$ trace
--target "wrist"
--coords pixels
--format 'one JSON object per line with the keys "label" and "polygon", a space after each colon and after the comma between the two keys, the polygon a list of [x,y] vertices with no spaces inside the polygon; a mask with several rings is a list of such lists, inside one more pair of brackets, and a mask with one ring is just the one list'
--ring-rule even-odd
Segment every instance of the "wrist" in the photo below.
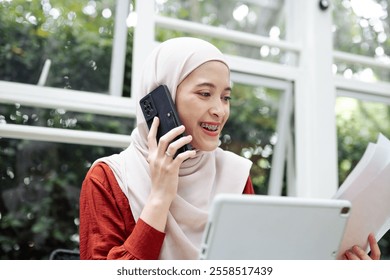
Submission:
{"label": "wrist", "polygon": [[168,212],[171,204],[173,200],[168,196],[161,195],[157,194],[150,194],[146,202],[145,206],[148,206],[155,210],[156,212],[159,211]]}
{"label": "wrist", "polygon": [[150,194],[148,199],[140,216],[142,220],[154,228],[159,231],[164,232],[169,211],[170,206],[173,200],[167,198],[167,197],[154,194]]}
{"label": "wrist", "polygon": [[156,187],[157,188],[152,188],[147,201],[151,203],[153,203],[157,205],[170,205],[175,197],[176,196],[176,192],[170,192],[165,189],[158,188]]}

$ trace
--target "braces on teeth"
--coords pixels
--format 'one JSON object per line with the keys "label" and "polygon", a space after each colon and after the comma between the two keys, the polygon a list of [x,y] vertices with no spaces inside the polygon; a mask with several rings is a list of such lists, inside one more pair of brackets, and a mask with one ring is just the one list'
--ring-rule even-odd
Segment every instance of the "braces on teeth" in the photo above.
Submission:
{"label": "braces on teeth", "polygon": [[219,126],[215,125],[201,124],[202,127],[207,129],[210,130],[215,131],[219,128],[217,127]]}

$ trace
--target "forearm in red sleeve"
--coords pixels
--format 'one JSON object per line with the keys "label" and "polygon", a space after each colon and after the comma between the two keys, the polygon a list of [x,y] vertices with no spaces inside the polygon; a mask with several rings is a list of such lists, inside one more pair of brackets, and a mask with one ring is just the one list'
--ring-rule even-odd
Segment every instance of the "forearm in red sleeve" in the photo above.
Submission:
{"label": "forearm in red sleeve", "polygon": [[80,259],[158,259],[165,234],[154,229],[139,219],[137,223],[135,223],[128,201],[116,181],[111,169],[106,164],[98,164],[88,174],[83,184],[80,196]]}

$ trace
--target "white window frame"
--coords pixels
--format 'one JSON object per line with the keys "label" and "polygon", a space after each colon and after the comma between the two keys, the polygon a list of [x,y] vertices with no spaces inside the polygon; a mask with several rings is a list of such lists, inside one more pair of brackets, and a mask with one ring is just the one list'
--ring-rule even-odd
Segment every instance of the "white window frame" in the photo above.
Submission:
{"label": "white window frame", "polygon": [[[4,104],[19,104],[32,107],[50,109],[55,109],[60,108],[69,111],[85,113],[91,113],[99,115],[122,117],[129,119],[135,116],[135,107],[132,101],[128,98],[110,96],[86,92],[63,89],[54,89],[50,88],[17,83],[0,81],[0,102]],[[0,137],[19,139],[25,139],[50,142],[80,144],[123,148],[128,146],[130,142],[130,136],[126,135],[98,132],[54,128],[48,127],[40,127],[24,125],[6,124],[0,124]]]}
{"label": "white window frame", "polygon": [[[341,96],[350,97],[363,100],[370,101],[379,102],[383,103],[390,104],[390,82],[380,81],[373,83],[365,82],[361,81],[351,78],[346,78],[338,73],[334,78],[335,84],[337,91],[337,96]],[[371,57],[359,55],[338,51],[334,51],[333,56],[334,60],[341,61],[357,65],[363,65],[369,67],[374,67],[385,70],[390,70],[390,65],[384,62]]]}
{"label": "white window frame", "polygon": [[351,79],[348,79],[341,76],[335,76],[335,83],[337,90],[337,96],[341,96],[354,98],[366,101],[374,102],[378,102],[390,105],[390,83],[386,82],[369,83]]}

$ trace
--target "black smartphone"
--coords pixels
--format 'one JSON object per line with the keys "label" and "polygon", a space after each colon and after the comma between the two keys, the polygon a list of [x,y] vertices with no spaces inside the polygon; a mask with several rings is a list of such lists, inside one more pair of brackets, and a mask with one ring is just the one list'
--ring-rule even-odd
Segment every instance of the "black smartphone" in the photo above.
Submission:
{"label": "black smartphone", "polygon": [[[168,87],[165,85],[160,85],[155,89],[140,100],[140,106],[142,110],[144,116],[149,129],[152,125],[153,119],[156,115],[159,118],[160,122],[157,133],[157,143],[161,137],[172,129],[181,125],[180,120],[170,93]],[[178,150],[175,156],[179,153],[189,150],[193,150],[191,144],[187,144]],[[174,139],[175,140],[185,135],[183,134]]]}

